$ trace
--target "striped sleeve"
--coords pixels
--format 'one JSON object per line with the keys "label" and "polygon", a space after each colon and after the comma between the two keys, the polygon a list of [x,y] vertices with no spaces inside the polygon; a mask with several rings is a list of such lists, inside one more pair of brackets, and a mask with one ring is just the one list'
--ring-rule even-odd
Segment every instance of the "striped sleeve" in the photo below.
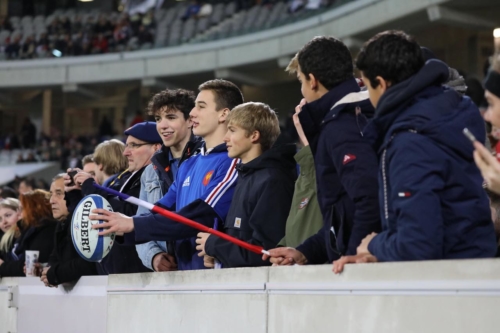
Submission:
{"label": "striped sleeve", "polygon": [[239,163],[239,159],[233,159],[227,158],[212,176],[205,190],[202,198],[207,204],[213,208],[222,219],[227,215],[237,181],[238,173],[235,166]]}
{"label": "striped sleeve", "polygon": [[222,179],[219,183],[217,178],[210,182],[209,186],[213,187],[213,188],[205,199],[205,200],[210,206],[214,207],[220,199],[236,182],[238,176],[236,168],[236,164],[238,163],[238,159],[233,159],[230,164],[229,167],[225,166],[222,169],[221,175],[224,174]]}

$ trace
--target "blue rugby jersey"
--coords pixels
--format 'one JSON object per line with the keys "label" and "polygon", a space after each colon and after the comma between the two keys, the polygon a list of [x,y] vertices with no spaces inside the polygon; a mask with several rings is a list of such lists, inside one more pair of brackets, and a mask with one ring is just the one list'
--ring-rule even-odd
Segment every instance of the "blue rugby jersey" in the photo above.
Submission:
{"label": "blue rugby jersey", "polygon": [[[219,220],[219,225],[223,225],[231,203],[238,176],[236,169],[237,159],[232,159],[228,157],[226,145],[221,143],[206,155],[202,152],[189,158],[180,166],[175,180],[165,195],[157,204],[202,224],[212,227],[215,220]],[[153,240],[162,241],[175,241],[175,253],[179,270],[204,269],[203,258],[198,257],[195,242],[197,230],[157,214],[152,214],[144,216],[134,216],[136,242],[145,242]]]}

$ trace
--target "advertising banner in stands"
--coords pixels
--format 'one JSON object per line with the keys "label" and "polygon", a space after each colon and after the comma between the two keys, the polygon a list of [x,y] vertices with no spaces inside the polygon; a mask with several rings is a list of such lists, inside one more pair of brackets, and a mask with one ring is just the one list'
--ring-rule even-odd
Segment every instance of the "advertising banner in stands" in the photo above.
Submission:
{"label": "advertising banner in stands", "polygon": [[122,4],[123,4],[125,9],[124,9],[129,15],[133,15],[139,13],[145,14],[148,10],[152,9],[156,9],[161,7],[164,1],[165,0],[122,0]]}

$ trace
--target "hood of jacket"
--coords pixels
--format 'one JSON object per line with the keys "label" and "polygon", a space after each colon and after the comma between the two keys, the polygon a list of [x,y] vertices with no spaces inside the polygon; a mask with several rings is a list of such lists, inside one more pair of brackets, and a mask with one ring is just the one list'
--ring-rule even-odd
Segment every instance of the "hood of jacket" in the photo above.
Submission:
{"label": "hood of jacket", "polygon": [[267,168],[274,168],[286,172],[294,171],[296,168],[296,163],[294,157],[296,153],[296,148],[294,144],[283,144],[285,145],[274,146],[255,159],[245,164],[239,163],[236,168],[239,172],[240,176],[245,177],[245,175],[249,174],[257,170]]}
{"label": "hood of jacket", "polygon": [[299,114],[299,118],[304,132],[308,138],[312,137],[319,132],[325,118],[335,104],[340,100],[350,93],[359,92],[360,90],[358,83],[353,77],[341,83],[327,92],[327,93],[317,100],[310,103],[305,104]]}
{"label": "hood of jacket", "polygon": [[369,119],[373,118],[374,114],[374,109],[369,99],[369,95],[368,91],[364,90],[364,91],[349,93],[334,104],[324,118],[323,123],[324,124],[335,119],[335,117],[345,110],[355,110],[356,114],[362,114]]}
{"label": "hood of jacket", "polygon": [[485,129],[478,109],[468,97],[463,97],[454,90],[442,86],[447,80],[449,76],[449,70],[446,64],[438,60],[433,59],[428,61],[418,73],[406,80],[392,87],[382,96],[376,109],[375,116],[366,129],[366,134],[372,141],[376,150],[381,151],[390,141],[392,136],[399,132],[412,130],[431,139],[439,145],[450,149],[468,160],[472,158],[473,147],[468,140],[462,133],[463,129],[467,127],[479,140],[484,141]]}

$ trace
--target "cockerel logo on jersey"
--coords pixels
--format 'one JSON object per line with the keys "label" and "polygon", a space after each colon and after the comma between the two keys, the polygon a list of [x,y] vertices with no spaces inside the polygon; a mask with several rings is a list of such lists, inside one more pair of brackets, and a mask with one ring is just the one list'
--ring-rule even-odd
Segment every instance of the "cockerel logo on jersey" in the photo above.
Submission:
{"label": "cockerel logo on jersey", "polygon": [[204,176],[203,181],[204,182],[202,182],[204,186],[207,186],[211,179],[214,171],[212,170],[210,171]]}

